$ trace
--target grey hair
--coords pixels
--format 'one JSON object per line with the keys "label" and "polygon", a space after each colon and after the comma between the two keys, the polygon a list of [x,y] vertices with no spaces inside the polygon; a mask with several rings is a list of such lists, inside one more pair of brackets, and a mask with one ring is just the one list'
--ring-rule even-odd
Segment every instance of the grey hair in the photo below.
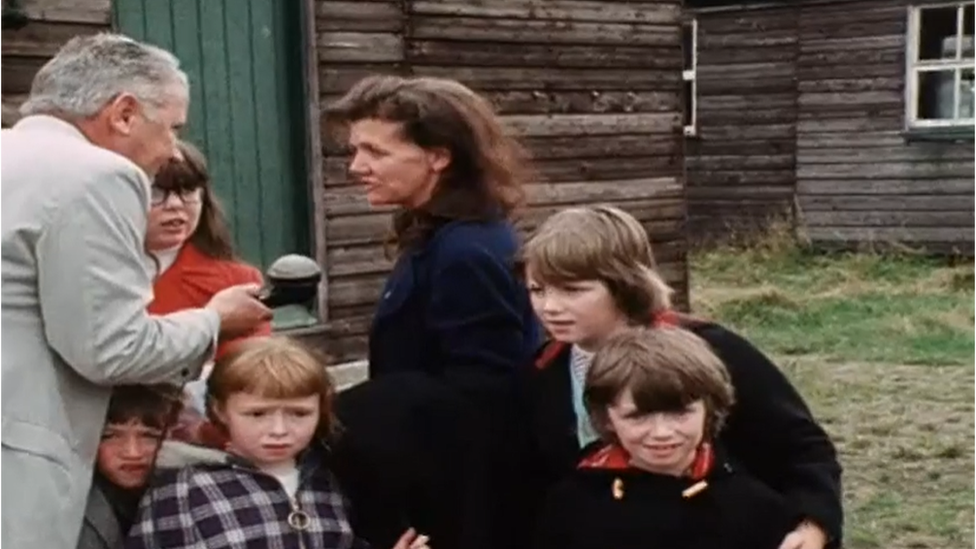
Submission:
{"label": "grey hair", "polygon": [[150,111],[147,116],[154,116],[153,112],[176,94],[188,94],[188,78],[181,69],[179,61],[173,54],[158,47],[136,41],[123,35],[108,32],[72,38],[39,71],[34,78],[29,96],[20,109],[21,115],[42,114],[59,114],[66,117],[86,118],[95,115],[112,100],[123,93],[131,94]]}

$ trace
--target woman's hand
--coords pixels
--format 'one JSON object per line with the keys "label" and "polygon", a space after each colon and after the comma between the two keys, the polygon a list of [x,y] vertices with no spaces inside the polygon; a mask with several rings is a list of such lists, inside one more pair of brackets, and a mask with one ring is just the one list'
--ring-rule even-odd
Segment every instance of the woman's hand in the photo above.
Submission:
{"label": "woman's hand", "polygon": [[779,547],[779,549],[824,549],[827,541],[826,535],[822,529],[815,524],[808,522],[803,522],[793,531],[786,536]]}
{"label": "woman's hand", "polygon": [[409,528],[401,537],[396,544],[393,549],[430,549],[428,545],[429,538],[424,535],[418,535],[416,531],[412,528]]}

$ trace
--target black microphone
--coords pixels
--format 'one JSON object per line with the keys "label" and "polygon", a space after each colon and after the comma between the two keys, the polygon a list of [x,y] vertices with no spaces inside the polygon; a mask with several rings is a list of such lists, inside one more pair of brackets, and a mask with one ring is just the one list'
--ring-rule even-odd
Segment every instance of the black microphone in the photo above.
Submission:
{"label": "black microphone", "polygon": [[295,254],[290,254],[281,257],[274,261],[266,272],[266,284],[259,294],[258,298],[266,307],[273,308],[289,305],[312,305],[317,297],[319,284],[322,277],[321,267],[314,260],[306,256]]}

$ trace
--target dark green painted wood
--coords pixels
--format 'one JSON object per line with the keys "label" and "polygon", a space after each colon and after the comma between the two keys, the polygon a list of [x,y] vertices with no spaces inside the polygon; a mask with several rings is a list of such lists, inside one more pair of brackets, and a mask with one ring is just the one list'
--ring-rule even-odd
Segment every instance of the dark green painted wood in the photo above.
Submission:
{"label": "dark green painted wood", "polygon": [[180,59],[191,83],[191,103],[184,137],[199,146],[206,153],[217,194],[224,205],[239,252],[247,261],[265,267],[281,254],[310,252],[310,207],[304,141],[305,131],[300,2],[275,0],[113,0],[115,24],[119,31],[173,51]]}

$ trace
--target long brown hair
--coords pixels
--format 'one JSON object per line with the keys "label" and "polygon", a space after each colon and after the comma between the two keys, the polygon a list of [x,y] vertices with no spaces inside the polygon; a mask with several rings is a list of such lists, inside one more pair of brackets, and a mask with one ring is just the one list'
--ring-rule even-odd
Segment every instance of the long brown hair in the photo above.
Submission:
{"label": "long brown hair", "polygon": [[531,176],[526,151],[505,129],[488,101],[457,81],[430,77],[407,78],[375,74],[361,80],[327,110],[327,118],[331,124],[343,129],[360,120],[377,119],[400,124],[404,138],[425,149],[447,149],[451,156],[451,164],[437,185],[430,200],[420,208],[401,210],[395,214],[393,224],[394,241],[400,251],[428,238],[438,224],[446,220],[483,220],[512,217],[525,198],[523,186]]}
{"label": "long brown hair", "polygon": [[154,186],[167,191],[192,191],[201,188],[201,214],[199,223],[188,241],[204,254],[214,259],[237,260],[231,236],[222,207],[213,192],[210,175],[204,155],[189,142],[179,141],[177,145],[181,158],[171,160],[157,174],[154,181]]}

